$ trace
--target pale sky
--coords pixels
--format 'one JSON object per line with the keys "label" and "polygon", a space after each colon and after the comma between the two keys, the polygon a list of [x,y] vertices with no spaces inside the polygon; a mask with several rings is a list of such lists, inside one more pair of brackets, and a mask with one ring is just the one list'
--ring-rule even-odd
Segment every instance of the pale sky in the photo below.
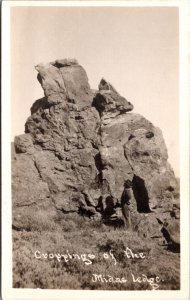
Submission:
{"label": "pale sky", "polygon": [[106,78],[116,89],[119,93],[133,103],[134,107],[133,112],[141,114],[162,130],[168,150],[169,160],[177,176],[179,176],[179,74],[179,53],[178,8],[166,7],[141,7],[137,8],[117,7],[82,7],[13,7],[11,11],[11,84],[12,118],[12,141],[15,135],[24,133],[24,125],[28,116],[33,102],[43,96],[43,91],[36,78],[37,73],[33,66],[41,62],[49,62],[59,58],[76,58],[86,71],[88,76],[91,88],[97,89],[101,78]]}

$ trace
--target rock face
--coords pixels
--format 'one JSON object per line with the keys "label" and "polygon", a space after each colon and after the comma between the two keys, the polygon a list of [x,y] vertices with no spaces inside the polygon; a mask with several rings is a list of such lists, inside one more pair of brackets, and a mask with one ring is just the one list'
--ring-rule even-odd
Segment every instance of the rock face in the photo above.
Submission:
{"label": "rock face", "polygon": [[[13,155],[12,169],[13,201],[13,226],[20,229],[26,226],[22,218],[28,210],[44,211],[47,218],[56,218],[60,214],[76,212],[99,218],[105,217],[106,208],[109,215],[115,214],[120,205],[120,201],[124,186],[124,182],[128,179],[132,180],[133,198],[133,208],[132,213],[134,229],[144,218],[145,214],[152,215],[151,209],[167,217],[172,214],[174,204],[178,196],[178,186],[173,172],[167,161],[167,151],[161,131],[142,116],[130,112],[134,106],[119,94],[112,85],[103,78],[100,82],[98,91],[91,90],[85,70],[81,67],[75,59],[64,59],[45,64],[40,64],[35,67],[38,72],[38,79],[44,91],[44,97],[36,101],[31,108],[31,115],[27,120],[25,126],[25,134],[15,137]],[[146,232],[149,218],[153,223],[157,219],[151,216],[143,223]]]}

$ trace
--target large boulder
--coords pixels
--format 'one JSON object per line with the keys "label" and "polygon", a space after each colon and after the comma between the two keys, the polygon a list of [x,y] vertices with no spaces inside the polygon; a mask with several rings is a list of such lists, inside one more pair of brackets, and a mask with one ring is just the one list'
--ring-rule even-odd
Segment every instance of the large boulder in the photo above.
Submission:
{"label": "large boulder", "polygon": [[48,64],[40,64],[35,67],[38,72],[38,76],[37,77],[44,90],[44,93],[47,98],[46,99],[49,105],[53,105],[64,102],[74,103],[79,109],[89,106],[92,99],[92,95],[87,76],[85,70],[78,64],[76,60],[70,59],[66,59],[64,60],[57,60]]}
{"label": "large boulder", "polygon": [[108,185],[113,197],[120,198],[125,180],[130,179],[133,183],[133,189],[140,211],[143,209],[141,208],[143,200],[147,202],[145,205],[149,204],[152,208],[156,206],[164,205],[161,201],[161,192],[167,189],[176,189],[177,183],[173,171],[167,161],[168,155],[161,131],[143,117],[136,114],[131,113],[129,114],[123,114],[101,123],[101,137],[102,145],[100,149],[100,154],[103,166],[102,173],[107,185]]}
{"label": "large boulder", "polygon": [[[118,93],[114,87],[104,79],[100,80],[99,91],[91,90],[85,70],[81,67],[75,59],[64,59],[45,64],[40,64],[35,68],[38,72],[38,79],[44,91],[44,97],[36,101],[31,108],[31,115],[27,120],[25,126],[25,134],[15,137],[12,168],[13,186],[13,225],[17,228],[24,228],[22,216],[26,215],[26,210],[32,212],[37,206],[39,213],[45,211],[47,218],[55,218],[57,213],[76,213],[87,212],[87,216],[101,215],[105,218],[105,211],[110,215],[116,215],[124,187],[124,182],[129,178],[132,182],[133,198],[132,221],[135,228],[141,228],[142,234],[149,229],[152,235],[157,225],[156,219],[149,213],[153,210],[163,215],[167,218],[166,211],[170,214],[173,210],[173,205],[178,195],[177,184],[173,171],[167,161],[167,149],[161,131],[142,116],[131,112],[133,105]],[[151,223],[156,225],[151,227]]]}

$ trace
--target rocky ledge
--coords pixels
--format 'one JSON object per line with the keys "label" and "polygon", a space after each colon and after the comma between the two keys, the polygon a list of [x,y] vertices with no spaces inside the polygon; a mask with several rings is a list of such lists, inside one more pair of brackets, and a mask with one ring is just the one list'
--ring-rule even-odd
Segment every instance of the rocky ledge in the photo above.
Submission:
{"label": "rocky ledge", "polygon": [[[124,187],[124,182],[129,178],[132,182],[133,197],[132,204],[132,226],[140,235],[153,237],[157,235],[160,230],[159,224],[176,224],[174,228],[179,228],[179,187],[173,171],[167,160],[168,158],[166,146],[160,129],[156,127],[141,115],[132,113],[133,104],[119,94],[113,86],[105,79],[101,79],[97,92],[90,88],[85,70],[78,63],[75,59],[63,59],[45,64],[40,64],[35,67],[38,73],[37,77],[44,91],[44,97],[35,101],[31,108],[31,115],[26,121],[24,134],[15,137],[12,153],[12,187],[13,209],[13,228],[19,230],[30,230],[30,224],[33,215],[37,210],[42,212],[43,218],[51,219],[64,218],[64,214],[81,214],[91,218],[101,219],[116,226],[122,219],[120,202]],[[30,222],[27,219],[30,211]]]}

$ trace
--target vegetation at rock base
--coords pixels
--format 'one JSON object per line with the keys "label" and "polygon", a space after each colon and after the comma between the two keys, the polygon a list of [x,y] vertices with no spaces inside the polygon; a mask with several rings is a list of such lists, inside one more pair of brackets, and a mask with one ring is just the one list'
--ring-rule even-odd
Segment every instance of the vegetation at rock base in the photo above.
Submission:
{"label": "vegetation at rock base", "polygon": [[[73,214],[64,217],[48,224],[41,219],[41,225],[33,224],[29,231],[19,231],[13,230],[13,288],[20,288],[62,289],[80,289],[121,290],[151,290],[152,288],[150,284],[146,282],[139,283],[132,280],[131,272],[136,277],[144,275],[150,278],[157,276],[162,280],[159,284],[159,290],[175,290],[180,288],[179,283],[180,257],[179,253],[175,253],[168,251],[166,246],[161,246],[152,239],[140,238],[136,232],[127,231],[123,228],[114,229],[113,227],[104,225],[101,221],[93,221],[85,217],[79,216]],[[35,258],[35,250],[41,253],[79,254],[94,254],[95,258],[91,260],[92,264],[87,265],[80,259],[71,259],[67,262],[62,258],[60,262],[55,258],[41,259]],[[92,274],[102,274],[104,277],[109,275],[115,278],[127,278],[127,283],[92,282]],[[144,252],[145,259],[130,259],[123,253],[127,246],[135,253]],[[109,254],[109,258],[104,258],[104,254],[109,252],[111,250],[116,260],[116,264]],[[158,242],[163,245],[163,238],[161,235]]]}

